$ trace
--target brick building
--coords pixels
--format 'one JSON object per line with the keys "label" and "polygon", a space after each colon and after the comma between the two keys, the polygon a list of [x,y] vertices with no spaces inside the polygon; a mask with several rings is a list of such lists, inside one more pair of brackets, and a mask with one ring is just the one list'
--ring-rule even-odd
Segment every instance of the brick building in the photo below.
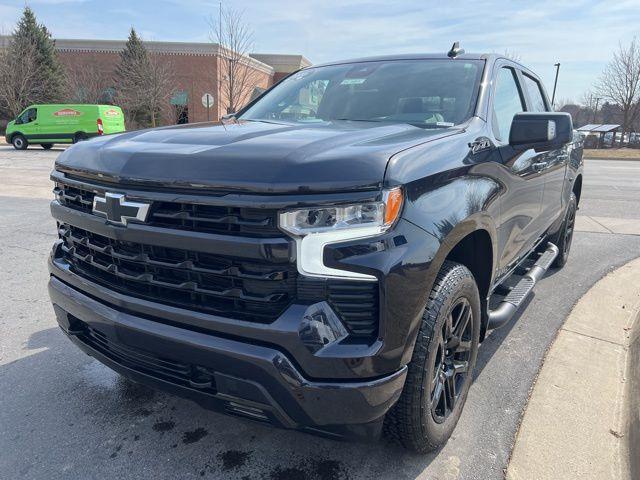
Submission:
{"label": "brick building", "polygon": [[[224,112],[220,100],[220,84],[219,73],[224,49],[213,43],[196,43],[144,41],[145,46],[148,50],[170,65],[175,79],[175,92],[170,102],[168,123],[207,121],[207,112],[201,100],[204,93],[211,93],[214,97],[214,105],[209,112],[211,120],[217,120]],[[126,41],[108,40],[56,39],[56,47],[60,58],[71,74],[88,70],[98,72],[108,82],[113,78],[119,55],[125,45]],[[251,54],[246,60],[246,66],[254,71],[252,78],[255,83],[256,93],[274,84],[288,74],[311,64],[303,55]],[[113,88],[106,88],[114,94]]]}

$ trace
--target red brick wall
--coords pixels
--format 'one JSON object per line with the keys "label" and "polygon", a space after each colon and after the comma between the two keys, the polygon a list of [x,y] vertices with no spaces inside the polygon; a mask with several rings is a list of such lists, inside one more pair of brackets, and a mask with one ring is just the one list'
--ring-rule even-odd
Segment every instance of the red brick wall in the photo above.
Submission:
{"label": "red brick wall", "polygon": [[282,72],[275,72],[273,78],[273,84],[277,83],[284,78],[289,75],[290,75],[290,73]]}
{"label": "red brick wall", "polygon": [[[210,113],[212,122],[217,120],[222,113],[219,96],[217,69],[219,60],[217,56],[207,55],[174,55],[158,53],[157,55],[164,61],[171,65],[176,83],[176,90],[187,90],[188,96],[189,122],[199,122],[207,120],[206,108],[202,105],[201,98],[205,92],[213,94],[216,102]],[[86,65],[93,64],[106,76],[113,78],[119,58],[119,53],[101,52],[59,51],[59,57],[71,72]],[[257,85],[265,89],[273,83],[272,75],[257,70]],[[175,123],[175,118],[167,118],[164,123]]]}
{"label": "red brick wall", "polygon": [[[248,76],[255,84],[255,86],[265,89],[269,87],[273,84],[273,74],[268,74],[260,70],[254,69],[254,73]],[[226,108],[228,104],[226,97],[226,92],[224,86],[223,86],[220,93],[216,98],[219,116],[227,113]],[[253,88],[248,88],[242,96],[244,101],[243,104],[247,104],[251,99],[251,95],[253,91]],[[224,65],[222,60],[218,58],[218,63],[224,72]],[[222,96],[222,101],[219,101],[221,94]]]}

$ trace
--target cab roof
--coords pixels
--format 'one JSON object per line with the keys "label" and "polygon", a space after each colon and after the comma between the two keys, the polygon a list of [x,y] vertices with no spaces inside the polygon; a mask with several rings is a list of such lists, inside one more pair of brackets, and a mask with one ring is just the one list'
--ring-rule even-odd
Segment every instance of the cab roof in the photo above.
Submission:
{"label": "cab roof", "polygon": [[379,62],[399,60],[450,60],[454,62],[457,60],[486,60],[490,57],[496,57],[500,56],[495,54],[475,53],[464,53],[459,55],[454,58],[449,58],[446,53],[402,53],[404,54],[388,55],[378,55],[371,57],[367,57],[353,58],[331,62],[327,62],[313,65],[315,67],[323,67],[329,65],[338,65],[346,63],[375,62]]}
{"label": "cab roof", "polygon": [[535,78],[539,79],[538,75],[523,64],[504,55],[493,53],[466,53],[460,54],[453,58],[449,57],[447,53],[416,53],[412,54],[401,54],[377,56],[364,57],[334,61],[315,65],[305,68],[310,68],[337,65],[356,63],[369,62],[410,60],[447,60],[452,61],[469,60],[476,61],[480,60],[485,61],[490,65],[499,60],[506,60],[516,65],[524,71]]}
{"label": "cab roof", "polygon": [[416,53],[414,54],[401,54],[377,56],[364,57],[327,62],[321,64],[313,65],[313,67],[355,63],[385,61],[410,60],[421,60],[440,59],[453,61],[464,60],[496,60],[499,58],[507,58],[502,55],[485,53],[479,54],[469,53],[465,53],[458,55],[454,58],[450,58],[446,53]]}

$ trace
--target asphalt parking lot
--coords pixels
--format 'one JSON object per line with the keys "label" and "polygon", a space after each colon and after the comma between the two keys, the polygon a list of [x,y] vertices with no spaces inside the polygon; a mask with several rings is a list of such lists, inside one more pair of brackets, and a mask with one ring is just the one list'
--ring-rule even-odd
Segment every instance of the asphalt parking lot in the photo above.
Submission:
{"label": "asphalt parking lot", "polygon": [[[228,478],[285,480],[385,478],[402,479],[503,479],[523,409],[543,356],[575,302],[599,279],[614,268],[640,255],[640,235],[615,233],[615,229],[576,232],[571,258],[564,269],[551,273],[539,283],[526,309],[513,322],[491,334],[481,347],[476,374],[464,413],[451,441],[440,451],[429,455],[412,455],[385,443],[359,444],[331,441],[295,432],[281,431],[203,410],[193,403],[130,383],[75,348],[58,330],[46,291],[47,277],[46,260],[56,229],[47,207],[52,196],[48,176],[59,150],[45,151],[35,148],[22,153],[0,144],[0,176],[3,186],[0,192],[0,271],[3,277],[0,311],[0,477],[9,479],[178,478]],[[585,217],[633,221],[640,219],[640,162],[587,160],[580,214]]]}

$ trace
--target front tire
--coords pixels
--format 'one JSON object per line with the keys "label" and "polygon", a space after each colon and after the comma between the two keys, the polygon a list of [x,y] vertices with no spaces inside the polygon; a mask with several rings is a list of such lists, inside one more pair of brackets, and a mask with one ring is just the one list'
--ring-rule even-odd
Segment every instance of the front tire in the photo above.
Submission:
{"label": "front tire", "polygon": [[472,379],[478,352],[481,316],[481,306],[479,292],[473,275],[465,266],[446,260],[437,277],[425,309],[403,391],[398,401],[386,415],[384,426],[386,436],[412,451],[425,452],[437,449],[449,439],[460,417]]}
{"label": "front tire", "polygon": [[23,135],[15,135],[12,139],[12,144],[16,150],[23,150],[27,149],[28,145],[28,141],[26,139]]}

